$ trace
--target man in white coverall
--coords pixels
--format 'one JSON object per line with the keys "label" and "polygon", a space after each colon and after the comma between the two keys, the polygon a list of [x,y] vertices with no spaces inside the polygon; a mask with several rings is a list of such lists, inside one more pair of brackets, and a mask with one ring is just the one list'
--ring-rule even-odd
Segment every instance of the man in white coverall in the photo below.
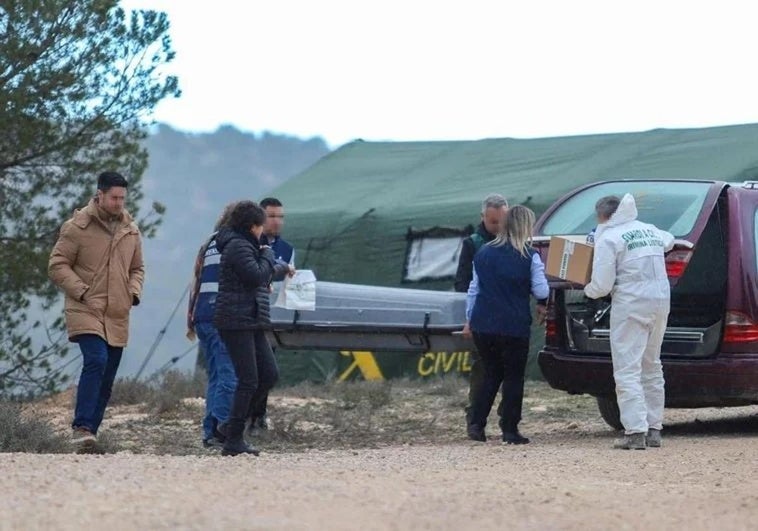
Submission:
{"label": "man in white coverall", "polygon": [[599,224],[596,230],[592,280],[584,289],[586,296],[595,299],[612,294],[610,337],[615,384],[621,419],[626,435],[613,446],[622,449],[644,449],[648,446],[660,448],[664,401],[664,381],[660,357],[670,306],[670,287],[665,265],[664,253],[673,247],[674,236],[651,225],[637,221],[638,213],[633,195],[627,194],[620,200],[614,196],[604,197],[597,202],[596,209]]}

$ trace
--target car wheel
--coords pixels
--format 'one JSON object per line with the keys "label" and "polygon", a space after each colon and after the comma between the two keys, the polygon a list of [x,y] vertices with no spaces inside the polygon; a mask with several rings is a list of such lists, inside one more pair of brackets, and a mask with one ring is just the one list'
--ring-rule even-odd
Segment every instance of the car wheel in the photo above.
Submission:
{"label": "car wheel", "polygon": [[622,430],[623,426],[620,420],[620,411],[618,405],[617,400],[615,395],[604,395],[596,397],[598,408],[602,418],[608,425],[616,430]]}

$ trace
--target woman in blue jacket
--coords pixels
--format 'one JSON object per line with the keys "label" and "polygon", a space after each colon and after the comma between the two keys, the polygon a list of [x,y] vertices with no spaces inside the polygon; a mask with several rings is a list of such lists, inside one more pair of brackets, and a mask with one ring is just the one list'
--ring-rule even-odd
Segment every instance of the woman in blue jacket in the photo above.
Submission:
{"label": "woman in blue jacket", "polygon": [[474,258],[473,279],[469,287],[466,312],[469,326],[485,370],[484,384],[473,398],[468,436],[473,440],[486,441],[485,428],[488,417],[499,388],[503,388],[500,425],[503,442],[510,444],[526,444],[530,440],[519,433],[518,426],[521,419],[525,371],[529,347],[531,321],[530,294],[537,298],[539,319],[543,321],[549,290],[540,255],[530,246],[536,215],[525,206],[515,206],[509,210],[503,228],[497,238],[480,249]]}

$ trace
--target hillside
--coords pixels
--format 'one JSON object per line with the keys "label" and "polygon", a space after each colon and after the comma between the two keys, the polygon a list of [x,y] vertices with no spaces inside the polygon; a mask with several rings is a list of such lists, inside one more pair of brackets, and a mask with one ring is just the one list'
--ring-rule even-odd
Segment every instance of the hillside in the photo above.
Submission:
{"label": "hillside", "polygon": [[[156,238],[145,241],[144,248],[147,267],[146,283],[143,304],[133,311],[130,343],[122,362],[120,375],[130,375],[136,370],[167,319],[189,281],[196,250],[213,226],[224,205],[233,200],[248,198],[258,200],[289,178],[303,170],[330,151],[321,138],[303,139],[269,133],[257,134],[242,132],[230,126],[225,126],[212,133],[186,133],[161,124],[145,142],[150,155],[149,166],[144,177],[145,205],[157,200],[166,206],[167,211]],[[150,373],[175,355],[185,351],[189,344],[183,335],[185,304],[181,307],[146,372]]]}

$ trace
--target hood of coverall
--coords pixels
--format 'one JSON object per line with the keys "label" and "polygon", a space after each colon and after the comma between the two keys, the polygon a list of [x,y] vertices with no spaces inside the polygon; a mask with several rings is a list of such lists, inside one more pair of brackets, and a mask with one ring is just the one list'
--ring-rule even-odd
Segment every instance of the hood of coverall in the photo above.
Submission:
{"label": "hood of coverall", "polygon": [[611,216],[610,220],[605,224],[610,227],[611,227],[620,225],[637,219],[638,213],[635,200],[632,195],[627,193],[623,197],[615,213]]}
{"label": "hood of coverall", "polygon": [[596,242],[600,236],[606,229],[624,224],[636,220],[638,216],[635,199],[632,195],[627,193],[623,197],[616,211],[607,222],[597,225],[593,239]]}

